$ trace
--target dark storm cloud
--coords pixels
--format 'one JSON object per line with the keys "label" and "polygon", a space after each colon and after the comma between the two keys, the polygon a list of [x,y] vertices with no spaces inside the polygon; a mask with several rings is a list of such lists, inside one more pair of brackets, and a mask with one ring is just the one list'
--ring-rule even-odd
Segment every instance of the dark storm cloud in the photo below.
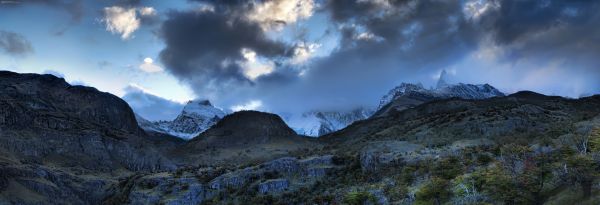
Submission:
{"label": "dark storm cloud", "polygon": [[250,3],[252,3],[250,1],[246,0],[189,0],[187,1],[193,2],[206,3],[212,5],[217,8],[224,9],[239,9],[240,7],[244,7]]}
{"label": "dark storm cloud", "polygon": [[69,13],[73,21],[78,22],[80,21],[84,14],[83,9],[82,0],[10,0],[8,1],[1,1],[0,5],[0,9],[17,8],[22,6],[31,5],[42,5],[51,7],[63,10]]}
{"label": "dark storm cloud", "polygon": [[[389,88],[402,81],[429,81],[432,74],[455,64],[483,46],[494,46],[503,51],[498,58],[505,62],[516,62],[523,59],[536,64],[540,67],[514,67],[522,73],[542,67],[550,66],[549,62],[562,59],[566,67],[561,69],[571,70],[561,79],[566,81],[580,79],[578,74],[587,73],[595,78],[585,78],[585,82],[576,82],[587,85],[587,89],[594,89],[600,93],[600,81],[592,79],[600,77],[600,62],[596,59],[600,52],[600,33],[598,7],[599,2],[593,1],[480,1],[489,4],[487,10],[477,19],[466,16],[465,3],[471,1],[390,1],[386,4],[381,4],[376,1],[339,1],[333,0],[325,4],[333,22],[341,26],[341,39],[339,49],[326,58],[316,62],[309,73],[310,85],[323,90],[322,95],[317,97],[329,102],[328,93],[335,93],[341,98],[370,99],[363,102],[374,101]],[[381,39],[368,41],[358,39],[359,33],[370,33]],[[486,76],[486,67],[472,70],[482,76]],[[508,76],[497,76],[508,78],[519,79],[519,71]],[[492,39],[491,45],[483,45],[486,39]],[[319,92],[307,92],[318,96]],[[546,81],[559,79],[539,79]]]}
{"label": "dark storm cloud", "polygon": [[597,15],[598,7],[599,4],[595,1],[499,1],[499,8],[486,13],[481,21],[484,27],[494,32],[497,42],[501,44],[508,44],[522,39],[524,40],[541,31],[546,31],[554,27],[563,26],[581,26],[598,19],[589,19]]}
{"label": "dark storm cloud", "polygon": [[600,1],[500,1],[501,5],[499,9],[490,12],[483,16],[480,22],[482,28],[491,32],[496,43],[501,46],[509,46],[510,57],[520,57],[537,56],[549,58],[558,57],[579,57],[591,55],[596,56],[600,53],[600,29],[598,25],[600,21]]}
{"label": "dark storm cloud", "polygon": [[336,104],[349,104],[353,106],[375,104],[382,95],[401,82],[416,82],[430,80],[431,73],[438,69],[442,69],[464,57],[467,53],[477,47],[479,31],[464,19],[460,2],[456,1],[394,1],[384,5],[366,1],[357,2],[339,1],[331,1],[325,6],[334,23],[340,27],[340,44],[337,50],[325,58],[316,60],[304,77],[306,88],[298,92],[315,99],[311,102],[315,108],[323,106],[332,107]]}
{"label": "dark storm cloud", "polygon": [[200,84],[208,85],[212,81],[218,81],[246,83],[251,83],[243,74],[241,68],[237,62],[244,60],[241,51],[244,48],[252,50],[259,56],[270,58],[284,57],[289,49],[286,44],[268,39],[259,24],[252,22],[240,17],[231,16],[226,13],[221,13],[209,11],[186,11],[182,12],[172,12],[167,15],[167,19],[163,22],[159,36],[165,41],[166,48],[161,51],[160,58],[170,72],[181,79],[188,80],[201,80]]}
{"label": "dark storm cloud", "polygon": [[[503,54],[498,58],[503,62],[512,63],[522,61],[527,61],[535,66],[531,68],[518,67],[521,71],[514,74],[521,73],[545,67],[558,67],[553,78],[537,77],[537,81],[546,82],[540,89],[546,88],[548,93],[561,92],[557,94],[575,97],[583,92],[588,93],[600,93],[600,59],[600,26],[600,1],[499,1],[501,7],[484,14],[478,24],[491,35],[495,45],[502,49]],[[563,91],[555,91],[564,89],[568,86],[574,86],[575,90]]]}
{"label": "dark storm cloud", "polygon": [[143,0],[116,0],[114,4],[122,7],[135,7],[141,5],[142,1]]}
{"label": "dark storm cloud", "polygon": [[[285,63],[277,64],[275,72],[250,81],[244,77],[238,64],[222,63],[243,60],[239,49],[246,48],[254,50],[260,56],[276,60],[287,56],[291,47],[267,38],[258,25],[243,18],[243,13],[253,6],[245,1],[208,1],[201,1],[214,6],[215,12],[180,11],[171,13],[162,27],[162,34],[167,46],[161,53],[161,59],[169,71],[192,85],[197,95],[206,97],[206,91],[211,89],[221,100],[222,106],[229,106],[236,101],[242,103],[252,99],[264,100],[265,107],[273,111],[287,110],[296,108],[311,109],[326,106],[375,104],[383,94],[401,82],[423,82],[433,84],[432,75],[455,64],[488,47],[503,51],[494,54],[502,62],[516,62],[522,59],[537,63],[539,67],[514,67],[516,71],[497,78],[516,79],[519,72],[531,71],[561,58],[568,66],[560,69],[572,70],[575,75],[586,71],[589,76],[600,77],[600,62],[596,59],[600,52],[599,1],[438,1],[434,0],[412,1],[400,0],[378,1],[358,1],[332,0],[324,2],[319,11],[329,15],[334,32],[340,37],[337,48],[329,55],[313,59],[305,73],[299,77],[299,69]],[[585,77],[586,89],[600,93],[600,81]],[[488,68],[472,68],[469,76],[485,76]],[[468,3],[480,3],[475,12],[466,10]],[[564,75],[564,82],[577,77]],[[514,82],[507,79],[507,84]]]}
{"label": "dark storm cloud", "polygon": [[33,49],[30,42],[23,36],[19,34],[13,32],[0,30],[0,51],[1,51],[7,54],[15,56],[21,56],[26,55],[34,51],[33,50]]}

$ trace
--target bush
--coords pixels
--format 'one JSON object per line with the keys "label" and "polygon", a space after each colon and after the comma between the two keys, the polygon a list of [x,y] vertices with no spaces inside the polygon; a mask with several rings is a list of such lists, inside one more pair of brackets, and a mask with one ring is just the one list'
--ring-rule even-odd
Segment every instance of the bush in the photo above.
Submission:
{"label": "bush", "polygon": [[374,202],[376,201],[374,196],[370,193],[365,191],[354,191],[347,193],[344,197],[344,201],[343,199],[344,204],[353,205],[362,205],[366,202]]}
{"label": "bush", "polygon": [[415,204],[420,205],[437,205],[441,204],[450,198],[451,193],[449,191],[449,181],[445,179],[434,177],[428,182],[423,185],[416,193],[415,200],[416,198]]}
{"label": "bush", "polygon": [[432,173],[434,176],[448,180],[452,179],[459,175],[463,173],[463,168],[462,164],[458,158],[456,157],[449,157],[438,161],[433,169],[433,173]]}

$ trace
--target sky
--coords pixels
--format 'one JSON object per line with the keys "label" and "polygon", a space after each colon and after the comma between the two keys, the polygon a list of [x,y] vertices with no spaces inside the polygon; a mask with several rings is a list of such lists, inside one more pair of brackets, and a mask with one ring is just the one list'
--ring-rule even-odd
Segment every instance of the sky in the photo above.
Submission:
{"label": "sky", "polygon": [[541,0],[537,1],[487,0],[261,0],[110,0],[94,1],[72,0],[0,0],[0,69],[24,73],[45,73],[62,77],[72,84],[91,86],[121,97],[130,104],[136,113],[150,120],[170,120],[177,115],[189,99],[209,99],[215,106],[228,110],[252,109],[278,113],[300,113],[313,110],[352,109],[361,106],[376,106],[383,95],[402,82],[421,83],[427,87],[434,86],[442,70],[446,70],[454,83],[488,83],[506,93],[527,90],[573,98],[600,93],[600,12],[600,1]]}

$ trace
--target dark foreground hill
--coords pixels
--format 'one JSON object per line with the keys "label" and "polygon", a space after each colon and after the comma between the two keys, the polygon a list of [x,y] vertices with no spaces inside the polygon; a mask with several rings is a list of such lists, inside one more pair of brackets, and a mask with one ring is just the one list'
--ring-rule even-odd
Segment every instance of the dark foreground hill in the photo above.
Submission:
{"label": "dark foreground hill", "polygon": [[408,141],[431,147],[447,145],[457,140],[482,138],[507,142],[518,140],[526,141],[548,136],[556,136],[569,133],[573,130],[573,123],[588,120],[600,114],[600,95],[578,99],[570,99],[554,96],[548,96],[528,91],[523,91],[504,97],[499,97],[481,100],[468,100],[456,98],[435,101],[423,104],[414,108],[388,113],[388,116],[370,119],[358,122],[338,132],[322,137],[322,140],[344,148],[346,150],[354,144],[361,146],[363,141],[394,140]]}
{"label": "dark foreground hill", "polygon": [[93,88],[81,86],[71,86],[62,79],[51,75],[21,74],[2,71],[0,77],[0,189],[4,191],[1,198],[17,204],[23,203],[46,202],[53,199],[57,203],[83,203],[103,200],[101,192],[93,191],[111,182],[107,176],[117,176],[131,172],[175,169],[174,165],[160,154],[143,136],[143,132],[137,125],[133,113],[127,104],[119,98],[107,93],[100,92]]}
{"label": "dark foreground hill", "polygon": [[289,127],[285,123],[278,115],[255,111],[241,111],[226,116],[215,125],[190,141],[185,145],[175,150],[172,155],[184,157],[187,162],[205,164],[242,164],[265,160],[285,156],[289,156],[294,152],[298,152],[305,150],[313,149],[319,146],[314,139],[299,136]]}

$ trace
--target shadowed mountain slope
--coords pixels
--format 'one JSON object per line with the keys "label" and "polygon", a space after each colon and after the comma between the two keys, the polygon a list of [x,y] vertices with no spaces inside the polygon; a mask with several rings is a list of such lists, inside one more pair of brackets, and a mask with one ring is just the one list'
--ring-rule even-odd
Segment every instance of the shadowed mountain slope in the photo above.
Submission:
{"label": "shadowed mountain slope", "polygon": [[104,184],[112,183],[113,178],[133,172],[138,172],[175,169],[174,164],[162,156],[145,137],[145,133],[139,128],[132,111],[124,101],[113,95],[99,91],[93,88],[81,86],[71,86],[62,79],[52,75],[20,74],[0,70],[0,193],[1,200],[17,204],[31,204],[42,203],[71,204],[98,203],[105,195],[103,188]]}
{"label": "shadowed mountain slope", "polygon": [[292,152],[304,149],[314,148],[315,140],[299,136],[289,127],[285,123],[278,115],[255,111],[241,111],[226,116],[216,124],[189,142],[184,146],[176,150],[173,154],[187,158],[192,163],[218,163],[260,161],[274,158],[279,156],[288,155]]}
{"label": "shadowed mountain slope", "polygon": [[456,98],[427,102],[410,109],[389,112],[387,116],[374,118],[357,122],[342,130],[322,137],[321,140],[343,148],[362,146],[363,142],[382,140],[400,140],[413,142],[427,146],[435,146],[447,144],[460,139],[467,139],[486,138],[498,140],[511,138],[525,139],[545,135],[557,136],[568,131],[570,125],[576,122],[589,119],[600,114],[600,95],[578,99],[570,99],[554,96],[547,96],[529,91],[523,91],[508,96],[479,100],[468,100]]}

